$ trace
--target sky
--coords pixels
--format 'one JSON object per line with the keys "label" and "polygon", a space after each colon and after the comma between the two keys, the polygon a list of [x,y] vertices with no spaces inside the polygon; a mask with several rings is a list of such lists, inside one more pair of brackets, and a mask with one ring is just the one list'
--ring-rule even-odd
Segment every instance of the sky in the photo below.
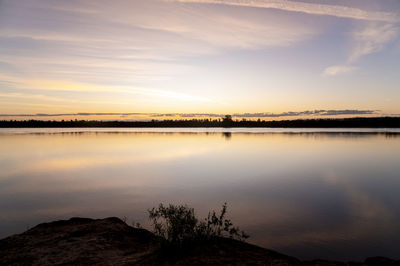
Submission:
{"label": "sky", "polygon": [[149,118],[164,119],[169,118],[214,117],[231,114],[238,118],[260,118],[267,119],[400,115],[400,0],[136,0],[93,1],[71,0],[0,0],[0,119],[23,119],[30,118],[58,120],[66,118],[144,120]]}

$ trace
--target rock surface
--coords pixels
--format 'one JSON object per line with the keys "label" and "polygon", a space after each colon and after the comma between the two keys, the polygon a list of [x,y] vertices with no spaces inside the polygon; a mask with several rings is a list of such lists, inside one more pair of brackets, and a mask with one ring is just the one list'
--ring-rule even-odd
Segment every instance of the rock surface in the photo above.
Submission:
{"label": "rock surface", "polygon": [[368,259],[363,263],[346,263],[318,260],[307,262],[302,262],[298,259],[256,246],[229,239],[219,239],[211,244],[204,244],[194,247],[185,255],[173,260],[163,258],[159,245],[159,239],[149,231],[131,227],[118,218],[113,217],[104,219],[77,218],[41,224],[23,233],[0,240],[0,265],[202,265],[206,264],[251,265],[399,265],[400,262],[378,257]]}

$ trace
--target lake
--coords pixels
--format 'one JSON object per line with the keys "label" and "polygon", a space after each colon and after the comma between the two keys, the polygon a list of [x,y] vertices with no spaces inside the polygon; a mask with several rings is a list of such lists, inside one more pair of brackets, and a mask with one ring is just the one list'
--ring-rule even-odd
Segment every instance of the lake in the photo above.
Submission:
{"label": "lake", "polygon": [[362,260],[369,256],[379,255],[399,259],[400,221],[400,130],[394,129],[215,129],[184,128],[180,129],[137,129],[116,128],[90,129],[71,128],[67,129],[0,129],[0,238],[21,232],[39,223],[76,216],[98,218],[113,216],[126,217],[128,222],[138,222],[149,229],[146,210],[161,203],[187,204],[195,209],[199,216],[206,216],[209,210],[219,210],[225,201],[228,205],[228,215],[234,223],[250,235],[248,242],[304,259]]}

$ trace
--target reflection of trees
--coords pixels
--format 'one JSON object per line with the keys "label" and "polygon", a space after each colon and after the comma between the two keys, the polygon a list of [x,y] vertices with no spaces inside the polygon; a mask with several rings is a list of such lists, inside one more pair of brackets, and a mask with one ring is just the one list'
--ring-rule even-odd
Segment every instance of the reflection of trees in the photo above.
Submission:
{"label": "reflection of trees", "polygon": [[230,132],[224,132],[222,133],[224,138],[226,139],[224,140],[230,140],[232,136],[232,133]]}
{"label": "reflection of trees", "polygon": [[384,134],[385,138],[392,139],[392,138],[396,138],[400,137],[400,131],[399,133],[391,132],[386,132],[381,134]]}

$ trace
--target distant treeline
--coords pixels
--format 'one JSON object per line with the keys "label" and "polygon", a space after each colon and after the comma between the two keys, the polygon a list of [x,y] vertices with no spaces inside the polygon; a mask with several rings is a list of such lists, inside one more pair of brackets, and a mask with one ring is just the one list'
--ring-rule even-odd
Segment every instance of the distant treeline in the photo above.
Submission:
{"label": "distant treeline", "polygon": [[180,128],[189,127],[268,127],[275,128],[279,127],[288,128],[400,128],[400,117],[383,117],[361,118],[325,119],[308,119],[286,120],[277,121],[247,120],[233,120],[229,115],[222,119],[202,119],[180,120],[162,120],[140,121],[98,121],[76,120],[47,121],[37,120],[26,120],[22,121],[12,120],[7,120],[0,121],[0,128],[54,128],[95,127],[176,127]]}

